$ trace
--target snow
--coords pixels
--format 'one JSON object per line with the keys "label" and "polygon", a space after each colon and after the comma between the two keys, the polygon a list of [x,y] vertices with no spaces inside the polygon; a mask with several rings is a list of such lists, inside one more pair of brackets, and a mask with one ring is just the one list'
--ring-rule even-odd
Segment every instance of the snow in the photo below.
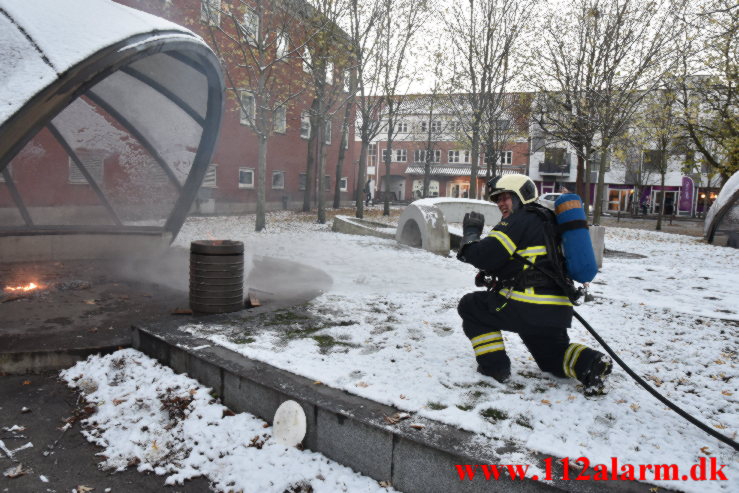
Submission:
{"label": "snow", "polygon": [[0,0],[0,61],[0,85],[3,89],[0,95],[0,123],[4,122],[36,94],[73,66],[102,49],[139,34],[150,33],[175,34],[204,44],[201,38],[189,30],[166,20],[110,1],[92,0],[76,0],[72,2],[63,2],[56,0],[36,0],[30,1]]}
{"label": "snow", "polygon": [[149,471],[166,476],[166,485],[182,484],[185,480],[202,475],[209,479],[213,488],[219,491],[249,491],[280,492],[301,483],[310,484],[315,492],[365,492],[388,491],[376,482],[318,454],[280,445],[271,438],[272,428],[262,421],[246,413],[234,415],[210,396],[211,389],[200,386],[196,381],[162,366],[154,360],[132,349],[125,349],[106,356],[93,356],[60,373],[70,386],[80,390],[87,401],[95,407],[95,412],[82,422],[84,436],[104,449],[98,454],[105,457],[100,466],[106,469],[121,471],[135,463],[139,472]]}
{"label": "snow", "polygon": [[[587,457],[593,463],[609,464],[612,456],[621,464],[677,464],[685,472],[702,457],[715,457],[725,468],[729,481],[690,482],[652,481],[657,485],[688,492],[739,492],[739,454],[680,418],[632,381],[622,369],[616,368],[609,380],[609,395],[586,400],[574,380],[560,379],[541,372],[517,336],[504,332],[506,347],[513,364],[513,377],[505,385],[478,374],[469,341],[464,337],[456,307],[461,295],[474,289],[474,268],[451,257],[444,257],[384,239],[332,233],[329,226],[308,222],[286,212],[270,214],[266,231],[253,233],[253,217],[189,218],[174,243],[187,247],[192,240],[212,237],[244,241],[249,256],[257,253],[320,267],[333,278],[333,284],[286,327],[271,322],[255,328],[253,321],[242,327],[194,323],[183,329],[252,358],[348,392],[397,407],[413,416],[437,420],[478,434],[480,443],[494,448],[512,440],[522,451],[501,456],[500,463],[532,464],[527,450],[558,457]],[[736,281],[739,259],[736,250],[708,245],[694,238],[642,230],[607,228],[606,249],[645,255],[641,258],[605,257],[603,267],[590,288],[596,300],[576,309],[635,371],[651,382],[665,397],[735,441],[739,430],[739,399],[738,350],[739,292]],[[598,343],[575,321],[570,338],[598,349]]]}
{"label": "snow", "polygon": [[[688,425],[635,385],[619,368],[613,376],[610,396],[591,402],[582,397],[573,383],[542,374],[516,336],[506,335],[506,345],[515,365],[513,381],[505,386],[477,375],[469,344],[461,332],[455,303],[471,288],[474,269],[463,263],[419,250],[400,248],[391,241],[327,233],[315,224],[277,224],[265,235],[251,234],[249,222],[243,218],[208,221],[209,233],[219,237],[244,240],[254,251],[322,267],[335,279],[331,290],[312,302],[309,310],[324,320],[326,327],[318,333],[355,346],[324,354],[313,338],[286,341],[272,330],[250,333],[255,342],[240,345],[226,328],[194,325],[188,330],[244,354],[335,387],[488,436],[516,440],[524,446],[545,453],[578,457],[586,453],[592,461],[606,462],[613,455],[623,462],[648,463],[658,459],[687,466],[695,461],[701,447],[710,444],[713,453],[736,468],[736,459],[728,448]],[[591,289],[597,300],[579,311],[638,373],[662,380],[660,391],[730,435],[738,430],[735,378],[725,383],[721,375],[736,375],[736,322],[739,297],[733,276],[739,264],[735,251],[706,245],[682,236],[614,228],[608,230],[607,248],[647,255],[646,259],[607,259],[603,271]],[[177,243],[201,237],[199,220],[186,223]],[[511,419],[491,423],[479,413],[491,407],[506,412]],[[571,329],[571,338],[598,347],[582,327]],[[578,416],[578,425],[573,427],[573,415]]]}
{"label": "snow", "polygon": [[59,75],[77,63],[103,48],[135,35],[148,32],[175,31],[198,37],[189,30],[166,20],[110,1],[90,0],[76,0],[72,2],[60,2],[56,0],[35,0],[31,2],[19,2],[12,0],[0,0],[0,6],[35,42]]}

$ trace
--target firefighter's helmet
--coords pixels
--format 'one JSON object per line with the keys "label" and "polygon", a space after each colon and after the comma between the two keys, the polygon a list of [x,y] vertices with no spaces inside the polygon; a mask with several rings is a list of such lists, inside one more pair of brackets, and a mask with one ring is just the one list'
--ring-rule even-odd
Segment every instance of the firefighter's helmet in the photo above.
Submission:
{"label": "firefighter's helmet", "polygon": [[507,192],[515,194],[520,200],[522,204],[528,204],[534,202],[538,196],[537,188],[531,179],[525,175],[517,174],[508,174],[494,177],[487,182],[487,199],[494,202],[496,197],[499,193]]}

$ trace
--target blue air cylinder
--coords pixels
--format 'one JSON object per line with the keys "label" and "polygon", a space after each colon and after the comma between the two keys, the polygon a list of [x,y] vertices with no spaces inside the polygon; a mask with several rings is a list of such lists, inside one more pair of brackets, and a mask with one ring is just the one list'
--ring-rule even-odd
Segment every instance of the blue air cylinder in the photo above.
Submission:
{"label": "blue air cylinder", "polygon": [[555,200],[555,212],[559,230],[561,234],[563,251],[566,261],[567,273],[571,279],[581,283],[591,282],[597,274],[598,268],[589,232],[585,213],[581,199],[577,194],[562,194]]}

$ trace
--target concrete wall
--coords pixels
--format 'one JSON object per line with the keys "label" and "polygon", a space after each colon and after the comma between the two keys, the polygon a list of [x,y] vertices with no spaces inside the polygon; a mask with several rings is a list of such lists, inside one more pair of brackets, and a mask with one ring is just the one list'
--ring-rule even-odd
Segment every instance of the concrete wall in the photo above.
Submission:
{"label": "concrete wall", "polygon": [[151,256],[161,253],[167,249],[172,239],[169,233],[147,235],[131,234],[59,234],[0,236],[0,258],[5,262],[25,262],[58,260],[107,259],[126,257],[130,258]]}

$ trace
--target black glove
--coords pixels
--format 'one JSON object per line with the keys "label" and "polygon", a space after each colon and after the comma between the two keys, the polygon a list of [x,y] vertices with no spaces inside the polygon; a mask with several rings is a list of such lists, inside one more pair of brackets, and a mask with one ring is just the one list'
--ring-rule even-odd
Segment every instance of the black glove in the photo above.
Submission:
{"label": "black glove", "polygon": [[496,284],[495,277],[484,271],[479,271],[475,278],[475,285],[478,287],[485,287],[489,289],[489,290],[494,288]]}
{"label": "black glove", "polygon": [[473,211],[465,214],[463,221],[463,236],[466,238],[470,236],[477,235],[478,239],[482,232],[485,222],[484,215]]}

